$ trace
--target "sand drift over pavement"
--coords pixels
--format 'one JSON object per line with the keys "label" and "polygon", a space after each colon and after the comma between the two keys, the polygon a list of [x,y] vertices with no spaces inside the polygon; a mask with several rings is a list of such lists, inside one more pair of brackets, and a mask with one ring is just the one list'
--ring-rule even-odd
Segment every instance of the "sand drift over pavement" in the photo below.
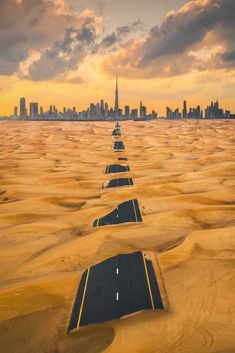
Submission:
{"label": "sand drift over pavement", "polygon": [[[130,122],[122,123],[123,140],[126,151],[116,153],[111,147],[110,140],[113,130],[113,123],[88,123],[14,122],[1,122],[0,137],[0,303],[0,328],[1,348],[4,353],[61,352],[89,353],[93,352],[118,353],[122,352],[161,353],[233,353],[235,349],[233,311],[235,282],[234,278],[235,216],[235,121],[178,121]],[[129,254],[141,250],[158,253],[158,276],[161,280],[161,292],[166,292],[167,310],[143,312],[135,316],[81,329],[66,336],[73,303],[82,274],[89,268],[118,254]],[[93,222],[112,212],[122,202],[137,199],[144,222],[92,228]],[[115,178],[114,174],[104,174],[105,167],[120,164],[130,164],[130,170],[118,173],[118,178],[132,178],[135,185],[110,188],[101,188]],[[117,160],[124,156],[128,161]]]}

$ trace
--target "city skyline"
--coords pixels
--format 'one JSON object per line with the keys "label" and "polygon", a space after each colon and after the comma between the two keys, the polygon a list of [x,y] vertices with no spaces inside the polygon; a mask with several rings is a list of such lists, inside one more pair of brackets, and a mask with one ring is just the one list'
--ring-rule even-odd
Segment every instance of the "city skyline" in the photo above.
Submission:
{"label": "city skyline", "polygon": [[19,97],[26,97],[29,102],[40,101],[45,108],[53,102],[58,106],[77,106],[79,101],[79,109],[84,109],[93,101],[97,101],[97,92],[109,102],[113,101],[113,93],[110,89],[116,72],[122,81],[122,105],[132,105],[138,107],[141,98],[150,111],[157,108],[160,116],[165,114],[165,107],[170,103],[177,108],[186,97],[191,106],[207,106],[209,102],[218,98],[228,110],[235,111],[234,93],[235,89],[234,40],[235,29],[233,16],[235,5],[234,0],[196,0],[192,1],[178,0],[155,1],[151,0],[133,2],[133,0],[107,1],[90,0],[86,1],[64,0],[53,1],[45,0],[8,0],[2,3],[0,18],[2,29],[0,36],[0,115],[12,115],[12,105],[17,105]]}
{"label": "city skyline", "polygon": [[27,108],[26,97],[20,97],[19,107],[14,105],[12,118],[26,119],[67,120],[111,120],[120,119],[124,120],[131,119],[133,120],[138,119],[154,119],[158,118],[177,119],[182,119],[193,118],[197,119],[208,118],[234,118],[234,115],[229,110],[221,108],[217,99],[216,102],[212,102],[207,106],[204,111],[200,104],[195,107],[188,107],[188,102],[184,99],[182,106],[182,111],[178,106],[175,110],[166,105],[166,112],[165,116],[159,116],[157,110],[150,111],[148,107],[143,104],[143,99],[140,100],[138,108],[128,105],[121,107],[119,97],[119,87],[118,76],[116,76],[114,95],[114,103],[112,106],[102,98],[96,103],[92,102],[86,109],[80,110],[75,107],[63,107],[63,109],[59,109],[55,104],[51,104],[48,110],[46,110],[37,102],[29,102]]}

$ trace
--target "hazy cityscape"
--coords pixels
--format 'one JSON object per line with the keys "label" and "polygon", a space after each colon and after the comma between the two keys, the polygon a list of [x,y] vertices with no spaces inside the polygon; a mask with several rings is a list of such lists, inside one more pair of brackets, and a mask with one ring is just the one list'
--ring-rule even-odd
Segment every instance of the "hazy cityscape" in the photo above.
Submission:
{"label": "hazy cityscape", "polygon": [[2,117],[6,119],[21,120],[42,120],[83,121],[90,120],[94,121],[101,120],[148,120],[160,118],[175,119],[228,119],[235,118],[235,114],[231,114],[231,112],[220,107],[218,100],[207,106],[204,111],[200,105],[196,107],[189,107],[185,99],[181,108],[172,109],[166,106],[166,116],[159,116],[156,110],[149,112],[148,107],[144,105],[142,100],[140,100],[139,108],[133,108],[128,105],[125,106],[124,109],[120,108],[119,99],[119,93],[118,78],[116,78],[115,94],[114,103],[114,107],[110,107],[109,104],[102,99],[97,103],[91,103],[87,109],[80,111],[75,107],[70,108],[64,107],[61,112],[55,105],[51,105],[47,111],[44,111],[43,107],[37,102],[30,102],[28,109],[25,97],[20,98],[19,106],[14,106],[13,113],[10,117]]}
{"label": "hazy cityscape", "polygon": [[0,353],[235,353],[235,322],[234,318],[235,266],[235,57],[235,0],[0,0],[0,162]]}

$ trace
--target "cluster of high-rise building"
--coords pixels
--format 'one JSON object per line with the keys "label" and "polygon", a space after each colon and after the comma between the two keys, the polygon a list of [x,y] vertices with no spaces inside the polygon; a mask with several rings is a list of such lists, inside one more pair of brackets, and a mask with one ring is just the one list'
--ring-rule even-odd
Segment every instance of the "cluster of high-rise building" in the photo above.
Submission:
{"label": "cluster of high-rise building", "polygon": [[118,118],[119,120],[140,119],[144,120],[157,118],[157,113],[153,110],[149,115],[147,112],[147,107],[143,105],[142,101],[141,99],[139,109],[131,109],[129,105],[126,105],[123,111],[119,106],[119,96],[118,79],[116,78],[115,100],[114,104],[114,108],[110,108],[107,102],[102,99],[99,103],[91,103],[87,109],[78,112],[74,106],[72,109],[64,107],[62,111],[58,110],[55,105],[51,105],[48,111],[44,112],[42,107],[39,108],[38,103],[33,102],[29,104],[29,112],[26,107],[26,102],[25,98],[20,98],[20,109],[18,115],[18,107],[14,107],[14,118],[27,119],[29,118],[39,120],[39,119],[54,120],[113,120]]}
{"label": "cluster of high-rise building", "polygon": [[179,108],[177,108],[174,110],[173,110],[167,106],[166,109],[166,118],[169,119],[175,119],[182,118],[182,115],[180,111],[179,112]]}
{"label": "cluster of high-rise building", "polygon": [[199,105],[196,107],[187,109],[187,101],[183,101],[183,108],[181,113],[179,107],[174,110],[168,107],[166,107],[166,118],[169,119],[177,119],[181,118],[185,119],[189,118],[198,119],[202,118],[211,119],[230,118],[234,116],[229,112],[231,111],[220,109],[218,99],[215,103],[211,101],[211,105],[206,108],[205,111],[205,115],[203,115],[203,111]]}
{"label": "cluster of high-rise building", "polygon": [[211,102],[211,105],[206,108],[205,111],[205,118],[227,118],[231,117],[231,115],[230,111],[226,110],[224,111],[221,107],[220,109],[218,100],[214,103],[215,102]]}
{"label": "cluster of high-rise building", "polygon": [[[64,107],[61,112],[55,105],[51,105],[48,110],[44,112],[43,108],[36,102],[30,102],[28,110],[26,106],[26,98],[20,98],[20,106],[18,112],[18,107],[14,107],[13,119],[52,120],[116,120],[114,119],[123,120],[143,120],[154,119],[158,117],[158,114],[154,110],[150,113],[147,112],[147,107],[143,105],[142,99],[140,102],[139,108],[132,109],[128,104],[122,110],[119,105],[119,93],[118,80],[116,76],[114,108],[110,107],[103,99],[98,103],[91,103],[87,109],[77,112],[76,107],[70,108]],[[199,119],[204,118],[209,119],[230,118],[234,118],[234,115],[230,114],[230,111],[221,109],[218,101],[210,103],[212,104],[205,109],[205,115],[199,104],[197,107],[187,109],[187,101],[185,100],[183,104],[182,112],[179,107],[174,110],[169,107],[166,107],[166,119],[179,119],[181,118],[186,119],[190,118],[195,119]]]}

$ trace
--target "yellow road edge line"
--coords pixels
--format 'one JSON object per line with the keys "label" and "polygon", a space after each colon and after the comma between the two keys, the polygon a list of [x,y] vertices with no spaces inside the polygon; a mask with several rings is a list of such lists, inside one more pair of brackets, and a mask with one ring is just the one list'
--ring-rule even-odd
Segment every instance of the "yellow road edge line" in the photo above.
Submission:
{"label": "yellow road edge line", "polygon": [[80,310],[78,319],[77,328],[79,328],[82,314],[83,308],[85,297],[87,287],[89,274],[90,274],[90,267],[87,271],[87,274],[84,288],[82,300]]}
{"label": "yellow road edge line", "polygon": [[154,311],[155,308],[153,300],[152,292],[149,278],[147,267],[145,258],[143,252],[142,253],[143,259],[145,271],[146,273],[147,282],[150,296],[152,307]]}
{"label": "yellow road edge line", "polygon": [[132,200],[134,210],[136,222],[138,222],[137,213],[136,212],[134,200]]}

